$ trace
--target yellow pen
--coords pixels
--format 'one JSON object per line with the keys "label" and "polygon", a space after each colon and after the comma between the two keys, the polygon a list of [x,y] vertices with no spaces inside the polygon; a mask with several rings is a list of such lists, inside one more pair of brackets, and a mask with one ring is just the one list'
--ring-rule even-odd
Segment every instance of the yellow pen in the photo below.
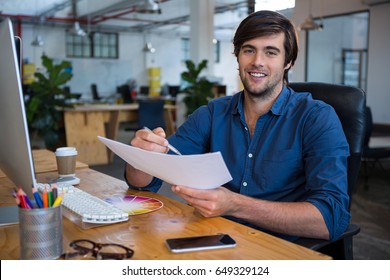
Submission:
{"label": "yellow pen", "polygon": [[60,205],[62,201],[62,196],[57,196],[57,197],[52,206],[53,207]]}

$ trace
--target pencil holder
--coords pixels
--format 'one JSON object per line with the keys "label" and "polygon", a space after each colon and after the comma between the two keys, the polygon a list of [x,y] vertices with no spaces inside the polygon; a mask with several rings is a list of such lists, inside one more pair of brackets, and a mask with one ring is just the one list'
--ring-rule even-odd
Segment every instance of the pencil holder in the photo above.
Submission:
{"label": "pencil holder", "polygon": [[61,256],[63,252],[62,223],[62,210],[61,205],[52,208],[32,209],[27,209],[19,208],[19,219],[20,241],[20,255],[21,259],[55,259]]}

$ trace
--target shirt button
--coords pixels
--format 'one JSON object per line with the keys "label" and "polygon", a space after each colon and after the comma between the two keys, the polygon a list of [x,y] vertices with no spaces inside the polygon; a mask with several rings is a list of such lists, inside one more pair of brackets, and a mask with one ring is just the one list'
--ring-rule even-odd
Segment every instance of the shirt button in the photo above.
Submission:
{"label": "shirt button", "polygon": [[243,182],[243,186],[246,187],[247,186],[247,182]]}
{"label": "shirt button", "polygon": [[252,152],[251,154],[250,152],[248,155],[249,158],[252,158],[253,156]]}

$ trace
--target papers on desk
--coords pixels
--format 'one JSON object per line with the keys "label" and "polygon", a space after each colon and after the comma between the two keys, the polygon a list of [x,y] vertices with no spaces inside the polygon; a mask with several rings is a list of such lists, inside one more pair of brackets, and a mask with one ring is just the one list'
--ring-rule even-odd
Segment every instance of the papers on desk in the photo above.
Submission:
{"label": "papers on desk", "polygon": [[225,183],[229,182],[232,178],[225,164],[220,152],[210,153],[198,155],[184,155],[180,156],[161,153],[152,152],[144,150],[99,136],[99,140],[103,142],[107,147],[124,160],[134,167],[142,171],[161,179],[169,184],[186,186],[199,189],[210,189],[218,187]]}

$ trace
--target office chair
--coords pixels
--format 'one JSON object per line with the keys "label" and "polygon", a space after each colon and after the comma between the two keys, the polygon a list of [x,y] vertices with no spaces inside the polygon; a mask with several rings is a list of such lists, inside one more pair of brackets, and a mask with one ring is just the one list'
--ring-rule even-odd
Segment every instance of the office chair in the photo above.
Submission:
{"label": "office chair", "polygon": [[[348,159],[348,192],[350,199],[349,209],[350,207],[353,193],[356,191],[361,159],[363,151],[363,145],[365,133],[365,115],[366,99],[364,91],[358,88],[349,86],[314,82],[307,82],[305,83],[290,83],[289,86],[297,92],[310,92],[314,99],[321,100],[330,105],[334,108],[340,120],[350,148],[350,155]],[[360,226],[351,223],[345,232],[338,240],[334,241],[306,238],[299,238],[295,243],[312,249],[331,256],[334,259],[353,259],[353,236],[360,232]]]}
{"label": "office chair", "polygon": [[371,108],[367,106],[366,109],[366,131],[363,150],[362,159],[364,175],[364,186],[366,190],[369,187],[368,182],[368,176],[369,178],[368,170],[368,166],[371,162],[372,168],[374,168],[378,165],[381,170],[389,182],[390,182],[389,176],[381,162],[381,160],[386,159],[390,159],[390,147],[376,147],[370,148],[369,144],[373,129],[373,120]]}
{"label": "office chair", "polygon": [[132,99],[131,93],[130,86],[126,84],[119,86],[118,89],[119,90],[118,92],[120,93],[123,100],[123,103],[128,104],[133,102],[133,97]]}
{"label": "office chair", "polygon": [[92,85],[91,83],[91,90],[92,96],[94,101],[98,101],[102,99],[101,98],[98,93],[97,86],[97,85],[93,83]]}
{"label": "office chair", "polygon": [[161,127],[165,129],[166,127],[164,115],[164,105],[165,101],[162,99],[143,99],[138,101],[139,106],[138,111],[138,120],[136,126],[131,126],[125,129],[127,131],[134,131],[144,128],[142,127],[147,127],[153,130],[154,128]]}

